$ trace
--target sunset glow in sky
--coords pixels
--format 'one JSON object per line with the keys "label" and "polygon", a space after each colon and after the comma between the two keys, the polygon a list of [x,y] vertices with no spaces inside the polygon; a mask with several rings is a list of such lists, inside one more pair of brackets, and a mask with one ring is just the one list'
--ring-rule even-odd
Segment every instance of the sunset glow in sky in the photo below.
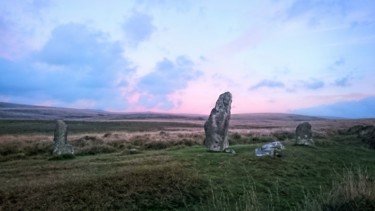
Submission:
{"label": "sunset glow in sky", "polygon": [[28,0],[8,1],[0,0],[0,101],[7,102],[65,107],[100,109],[112,111],[149,111],[208,114],[221,93],[229,91],[233,94],[232,113],[274,112],[306,114],[324,116],[361,117],[375,117],[375,0],[369,0],[213,0],[107,0]]}

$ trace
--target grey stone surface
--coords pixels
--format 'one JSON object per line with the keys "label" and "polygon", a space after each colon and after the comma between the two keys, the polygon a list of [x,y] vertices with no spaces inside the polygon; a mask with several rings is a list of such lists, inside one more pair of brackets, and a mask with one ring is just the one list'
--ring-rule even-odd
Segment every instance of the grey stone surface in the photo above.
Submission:
{"label": "grey stone surface", "polygon": [[228,136],[228,131],[231,113],[232,96],[230,92],[226,92],[221,94],[218,99],[215,106],[211,111],[210,115],[204,126],[205,132],[206,137],[204,143],[208,150],[213,151],[222,151],[229,147]]}
{"label": "grey stone surface", "polygon": [[296,129],[295,134],[296,144],[299,145],[315,145],[313,140],[311,128],[311,124],[307,122],[305,122],[300,124],[299,124]]}
{"label": "grey stone surface", "polygon": [[74,155],[74,151],[73,146],[67,143],[67,139],[68,127],[65,123],[65,122],[61,120],[57,120],[54,135],[54,145],[53,154],[54,156],[69,155]]}
{"label": "grey stone surface", "polygon": [[273,142],[265,144],[261,148],[257,148],[255,149],[255,153],[257,157],[269,156],[273,157],[277,156],[281,156],[281,151],[285,148],[281,142],[277,141],[273,141]]}

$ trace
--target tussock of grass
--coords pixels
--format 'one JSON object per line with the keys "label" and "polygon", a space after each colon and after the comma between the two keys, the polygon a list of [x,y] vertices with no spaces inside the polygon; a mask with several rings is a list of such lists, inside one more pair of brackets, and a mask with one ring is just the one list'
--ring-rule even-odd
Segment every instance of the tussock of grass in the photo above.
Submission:
{"label": "tussock of grass", "polygon": [[310,194],[306,194],[304,201],[299,207],[298,210],[314,211],[337,210],[349,211],[353,210],[370,211],[375,210],[375,178],[368,175],[367,171],[363,171],[362,169],[358,168],[357,170],[347,169],[342,173],[337,181],[333,181],[332,189],[328,192],[324,192],[320,194],[314,195]]}
{"label": "tussock of grass", "polygon": [[210,193],[210,197],[206,203],[202,203],[199,208],[198,206],[195,210],[219,211],[217,210],[224,211],[251,211],[268,210],[272,210],[272,204],[261,204],[258,198],[258,195],[254,186],[246,187],[244,185],[242,191],[238,194],[239,193],[233,194],[230,190],[226,189],[222,189],[216,190],[211,187]]}

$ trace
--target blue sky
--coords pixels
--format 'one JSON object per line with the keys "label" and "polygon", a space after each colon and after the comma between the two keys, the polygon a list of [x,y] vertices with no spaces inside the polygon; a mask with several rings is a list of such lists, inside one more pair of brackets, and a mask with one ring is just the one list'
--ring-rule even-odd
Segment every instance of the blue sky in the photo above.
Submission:
{"label": "blue sky", "polygon": [[356,118],[375,117],[374,105],[375,97],[375,0],[265,0],[250,1],[242,0],[224,1],[204,0],[200,1],[186,0],[145,0],[131,1],[111,0],[107,1],[93,0],[18,0],[20,1],[0,1],[0,101],[42,105],[100,109],[115,111],[156,111],[178,113],[193,113],[208,114],[220,93],[229,91],[233,94],[232,113],[267,112],[299,113],[312,115],[350,117]]}

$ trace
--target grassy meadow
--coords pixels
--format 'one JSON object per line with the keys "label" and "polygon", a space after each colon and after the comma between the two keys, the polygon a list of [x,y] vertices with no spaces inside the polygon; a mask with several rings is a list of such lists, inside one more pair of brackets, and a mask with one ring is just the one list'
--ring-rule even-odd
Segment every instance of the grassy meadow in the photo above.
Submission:
{"label": "grassy meadow", "polygon": [[[75,147],[75,157],[62,157],[57,159],[52,157],[53,133],[55,125],[54,121],[28,121],[0,120],[0,210],[375,210],[375,151],[370,149],[354,135],[346,135],[342,133],[348,126],[361,123],[357,121],[329,121],[317,120],[312,122],[316,143],[316,147],[294,146],[293,131],[299,121],[269,121],[254,123],[232,121],[229,135],[231,148],[235,150],[237,154],[208,152],[202,144],[204,138],[203,121],[98,121],[94,122],[74,121],[67,121],[69,128],[68,142]],[[275,158],[265,157],[255,157],[255,148],[275,139],[281,140],[285,147],[282,157]]]}

